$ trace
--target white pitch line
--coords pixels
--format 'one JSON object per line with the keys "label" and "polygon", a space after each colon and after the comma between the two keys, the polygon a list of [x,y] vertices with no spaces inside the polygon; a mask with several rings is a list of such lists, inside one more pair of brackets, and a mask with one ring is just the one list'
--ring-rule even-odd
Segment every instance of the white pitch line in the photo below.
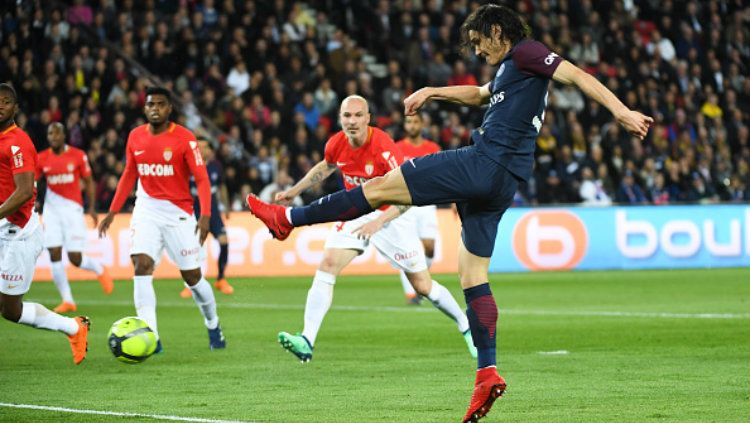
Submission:
{"label": "white pitch line", "polygon": [[[606,311],[564,310],[505,309],[500,308],[500,314],[535,316],[563,316],[596,317],[653,318],[680,319],[750,319],[750,313],[684,313],[650,312]],[[419,313],[424,312],[431,313],[437,311],[432,307],[364,306],[354,306],[338,305],[331,308],[337,310],[359,312],[382,312]],[[219,308],[244,309],[291,310],[304,310],[304,304],[244,303],[230,303],[219,303]],[[78,301],[76,305],[105,306],[133,306],[133,302],[127,301],[91,300]],[[188,302],[157,301],[157,306],[163,307],[194,308],[196,304]],[[45,303],[55,303],[60,298],[30,298],[30,300]]]}
{"label": "white pitch line", "polygon": [[211,419],[168,415],[150,414],[144,413],[120,412],[82,409],[77,409],[62,407],[48,406],[28,404],[17,404],[0,402],[0,407],[61,412],[79,414],[102,415],[106,416],[146,418],[159,420],[176,421],[204,423],[253,423],[234,420]]}

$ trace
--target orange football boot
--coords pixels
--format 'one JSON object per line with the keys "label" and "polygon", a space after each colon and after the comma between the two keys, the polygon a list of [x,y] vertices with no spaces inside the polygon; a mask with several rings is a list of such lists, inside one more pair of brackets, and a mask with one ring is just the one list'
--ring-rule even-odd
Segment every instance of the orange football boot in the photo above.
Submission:
{"label": "orange football boot", "polygon": [[78,309],[75,303],[67,302],[64,301],[61,303],[53,309],[54,312],[60,314],[65,313],[74,312]]}
{"label": "orange football boot", "polygon": [[109,295],[113,292],[114,286],[113,280],[108,271],[106,267],[103,267],[103,272],[98,276],[98,280],[105,294]]}
{"label": "orange football boot", "polygon": [[222,278],[222,279],[217,280],[214,284],[215,289],[219,290],[221,292],[226,295],[230,295],[234,293],[234,288],[230,285],[226,279]]}
{"label": "orange football boot", "polygon": [[77,333],[68,337],[73,355],[73,360],[76,365],[81,363],[85,359],[88,348],[88,344],[87,339],[90,328],[90,321],[88,317],[84,316],[78,316],[74,318],[78,324],[79,328]]}

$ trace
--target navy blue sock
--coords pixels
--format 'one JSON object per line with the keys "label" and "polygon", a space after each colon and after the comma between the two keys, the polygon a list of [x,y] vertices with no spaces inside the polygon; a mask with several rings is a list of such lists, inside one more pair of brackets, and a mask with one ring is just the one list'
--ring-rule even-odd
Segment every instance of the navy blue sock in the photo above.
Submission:
{"label": "navy blue sock", "polygon": [[374,211],[368,202],[364,195],[362,187],[358,186],[348,191],[346,190],[339,191],[321,198],[306,206],[292,208],[290,213],[291,219],[292,226],[301,226],[327,222],[351,220],[358,217]]}
{"label": "navy blue sock", "polygon": [[473,340],[478,352],[477,365],[478,369],[496,365],[496,328],[498,313],[496,304],[488,283],[484,283],[464,290],[465,299],[467,306],[466,314],[468,319]]}
{"label": "navy blue sock", "polygon": [[218,279],[223,279],[225,270],[228,260],[228,244],[220,244],[220,251],[218,259]]}

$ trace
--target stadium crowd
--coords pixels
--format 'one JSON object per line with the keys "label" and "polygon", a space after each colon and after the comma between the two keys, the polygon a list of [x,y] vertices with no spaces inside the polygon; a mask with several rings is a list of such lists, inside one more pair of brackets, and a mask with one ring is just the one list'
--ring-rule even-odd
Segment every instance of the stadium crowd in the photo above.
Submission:
{"label": "stadium crowd", "polygon": [[[69,143],[86,150],[95,175],[99,210],[107,210],[123,167],[125,141],[131,128],[145,122],[142,111],[149,79],[133,61],[138,62],[171,89],[180,112],[174,119],[215,143],[233,209],[241,210],[246,193],[270,193],[296,181],[321,159],[326,140],[337,128],[338,103],[355,92],[369,99],[374,123],[398,139],[403,137],[403,97],[423,86],[482,84],[490,80],[495,71],[472,55],[461,54],[458,24],[482,2],[438,0],[366,1],[326,0],[305,2],[234,0],[124,0],[74,1],[70,4],[23,0],[4,12],[0,37],[0,81],[9,81],[17,88],[21,107],[17,122],[28,131],[39,150],[47,147],[46,133],[49,122],[64,123]],[[536,39],[597,77],[630,106],[656,118],[647,139],[640,142],[619,129],[608,112],[572,88],[553,83],[545,120],[538,138],[534,178],[517,193],[516,204],[582,203],[589,204],[661,204],[681,202],[750,201],[750,7],[740,0],[670,1],[519,0],[509,4],[524,15]],[[423,111],[424,135],[448,150],[467,145],[471,129],[480,124],[483,110],[433,102]],[[310,201],[336,187],[336,181],[305,194],[303,201]]]}

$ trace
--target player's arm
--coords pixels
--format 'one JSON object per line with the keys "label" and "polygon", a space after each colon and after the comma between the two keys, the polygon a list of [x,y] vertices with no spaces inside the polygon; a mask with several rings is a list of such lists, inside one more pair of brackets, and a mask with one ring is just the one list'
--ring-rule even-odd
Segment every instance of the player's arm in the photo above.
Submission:
{"label": "player's arm", "polygon": [[95,226],[98,224],[98,216],[96,212],[96,190],[95,185],[93,179],[90,174],[82,178],[84,186],[84,190],[88,199],[88,208],[87,212],[91,217],[93,221]]}
{"label": "player's arm", "polygon": [[128,143],[126,150],[126,161],[124,171],[120,178],[107,215],[99,222],[98,229],[98,234],[101,239],[104,236],[114,219],[114,216],[120,211],[134,187],[138,176],[134,157]]}
{"label": "player's arm", "polygon": [[474,86],[470,85],[458,86],[434,87],[425,87],[413,93],[404,100],[405,110],[405,115],[413,115],[429,100],[441,100],[471,106],[479,106],[488,103],[491,95],[490,88],[490,82],[482,86]]}
{"label": "player's arm", "polygon": [[185,154],[184,159],[194,179],[198,193],[201,214],[196,225],[196,233],[199,233],[199,241],[202,246],[208,235],[210,227],[211,205],[211,187],[205,163],[197,145],[193,148],[185,149]]}
{"label": "player's arm", "polygon": [[621,125],[632,135],[642,139],[646,136],[650,125],[654,120],[650,117],[646,116],[641,113],[630,109],[626,106],[608,89],[594,77],[564,59],[559,65],[552,76],[555,81],[570,85],[574,85],[584,92],[588,97],[593,99],[608,109],[614,116],[619,124]]}
{"label": "player's arm", "polygon": [[358,238],[368,240],[377,232],[381,229],[389,222],[406,212],[411,206],[405,205],[393,205],[389,207],[375,219],[362,225],[351,232],[357,235]]}
{"label": "player's arm", "polygon": [[324,159],[315,165],[304,177],[288,190],[277,193],[275,197],[275,202],[286,203],[292,201],[297,196],[311,187],[315,185],[319,184],[335,172],[336,168],[335,164],[331,164]]}
{"label": "player's arm", "polygon": [[17,173],[13,175],[14,182],[16,187],[12,194],[7,199],[4,203],[0,204],[0,219],[3,219],[17,211],[20,207],[32,198],[34,190],[35,173],[32,169],[32,171]]}
{"label": "player's arm", "polygon": [[37,213],[42,213],[43,209],[44,202],[46,198],[46,178],[38,169],[35,178],[36,178],[37,196],[34,209]]}

